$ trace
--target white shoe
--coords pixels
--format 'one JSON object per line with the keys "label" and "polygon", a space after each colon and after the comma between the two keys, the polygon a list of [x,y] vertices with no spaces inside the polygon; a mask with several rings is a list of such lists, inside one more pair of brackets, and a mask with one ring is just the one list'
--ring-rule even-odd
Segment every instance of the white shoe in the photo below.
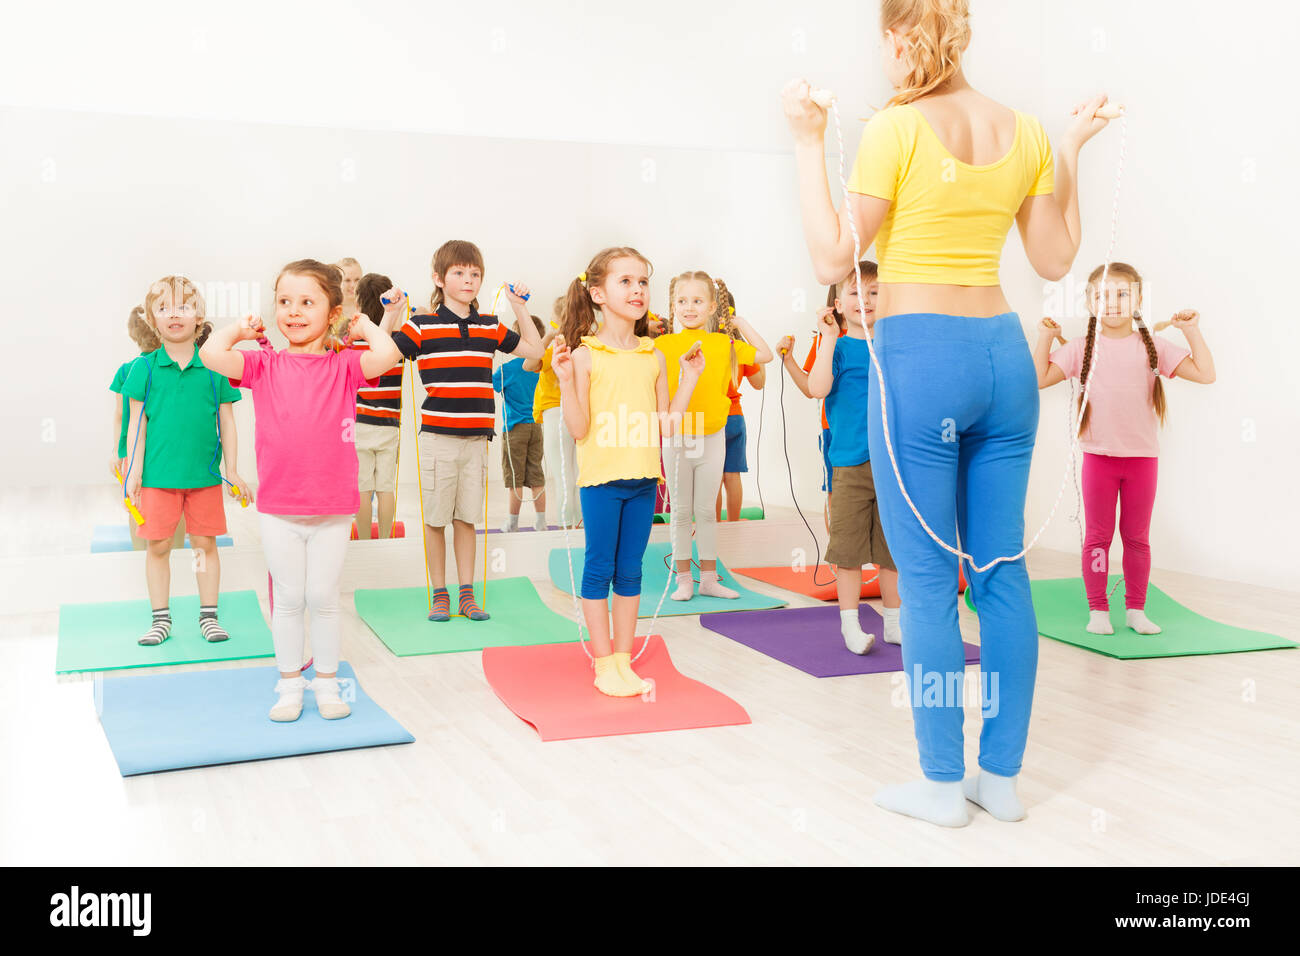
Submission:
{"label": "white shoe", "polygon": [[311,689],[315,695],[318,712],[325,719],[336,719],[347,717],[351,712],[348,704],[341,699],[340,692],[340,684],[338,678],[326,678],[316,677],[310,683]]}
{"label": "white shoe", "polygon": [[303,693],[308,684],[307,680],[300,676],[295,678],[281,678],[275,686],[275,691],[279,696],[276,704],[270,709],[269,716],[271,720],[279,722],[291,722],[296,720],[300,717],[303,706]]}

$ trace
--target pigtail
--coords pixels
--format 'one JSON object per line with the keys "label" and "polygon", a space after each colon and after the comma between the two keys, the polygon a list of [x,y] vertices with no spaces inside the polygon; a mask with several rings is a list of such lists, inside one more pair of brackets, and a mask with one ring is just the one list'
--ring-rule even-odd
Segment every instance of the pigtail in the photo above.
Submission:
{"label": "pigtail", "polygon": [[132,310],[129,316],[127,326],[128,334],[142,353],[152,352],[161,346],[161,340],[158,332],[146,317],[145,307],[137,305]]}
{"label": "pigtail", "polygon": [[1138,310],[1134,310],[1133,316],[1146,349],[1150,368],[1155,374],[1152,395],[1152,404],[1162,427],[1166,421],[1166,399],[1162,381],[1159,373],[1158,356],[1154,340],[1151,333],[1143,320]]}
{"label": "pigtail", "polygon": [[730,319],[735,313],[734,298],[727,288],[725,282],[719,278],[715,278],[715,309],[710,321],[714,331],[723,331],[729,337],[729,371],[732,387],[738,389],[740,384],[739,365],[735,347],[735,338],[737,333]]}
{"label": "pigtail", "polygon": [[212,332],[214,327],[210,321],[204,321],[198,330],[196,338],[196,346],[201,348]]}
{"label": "pigtail", "polygon": [[581,338],[590,333],[592,322],[592,309],[593,305],[587,282],[575,276],[564,295],[559,317],[559,334],[563,336],[565,344],[571,353],[581,346]]}
{"label": "pigtail", "polygon": [[664,335],[672,331],[674,325],[675,309],[675,287],[678,281],[679,276],[674,276],[670,281],[668,293],[668,312],[664,324],[665,328]]}
{"label": "pigtail", "polygon": [[1078,398],[1078,406],[1082,408],[1082,415],[1078,427],[1078,434],[1082,434],[1087,426],[1092,408],[1091,402],[1084,408],[1083,403],[1091,370],[1093,351],[1096,334],[1097,319],[1095,315],[1090,315],[1088,327],[1086,335],[1080,375],[1080,394]]}

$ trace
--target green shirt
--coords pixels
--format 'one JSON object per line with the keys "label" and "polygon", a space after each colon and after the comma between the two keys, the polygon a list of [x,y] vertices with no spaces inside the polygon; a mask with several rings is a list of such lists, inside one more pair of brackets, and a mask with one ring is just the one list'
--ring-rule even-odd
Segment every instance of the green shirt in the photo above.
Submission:
{"label": "green shirt", "polygon": [[[142,485],[146,487],[174,489],[207,487],[220,484],[219,472],[218,405],[238,401],[241,396],[225,377],[211,372],[200,361],[197,344],[189,364],[183,370],[161,347],[131,364],[122,391],[124,399],[143,401],[146,426]],[[123,415],[131,414],[129,402]]]}
{"label": "green shirt", "polygon": [[[118,447],[118,458],[127,458],[127,441],[130,415],[129,400],[123,399],[123,412]],[[110,390],[115,393],[121,395],[124,384],[131,366],[137,360],[133,360],[124,363],[117,371],[110,386]]]}

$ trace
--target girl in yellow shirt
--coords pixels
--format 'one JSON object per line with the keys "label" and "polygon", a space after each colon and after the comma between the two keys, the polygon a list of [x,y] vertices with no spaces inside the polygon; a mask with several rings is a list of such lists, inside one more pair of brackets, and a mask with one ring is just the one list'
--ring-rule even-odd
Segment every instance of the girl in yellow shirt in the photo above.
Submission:
{"label": "girl in yellow shirt", "polygon": [[670,395],[676,396],[675,359],[698,345],[705,357],[705,370],[687,409],[680,434],[666,445],[664,463],[674,496],[671,503],[677,588],[671,595],[674,600],[685,601],[695,596],[691,568],[691,519],[693,514],[701,573],[700,594],[733,600],[739,593],[719,583],[716,567],[717,551],[715,503],[722,481],[726,448],[725,430],[731,405],[726,389],[738,365],[764,365],[772,359],[772,352],[755,330],[739,315],[729,319],[747,341],[733,341],[726,333],[718,331],[720,320],[727,312],[728,293],[725,284],[702,271],[687,271],[671,280],[668,325],[680,325],[681,331],[658,336],[653,343],[668,359]]}
{"label": "girl in yellow shirt", "polygon": [[[577,444],[578,483],[585,525],[585,564],[580,592],[596,670],[595,688],[612,697],[634,697],[651,689],[630,667],[640,597],[642,564],[652,524],[659,471],[660,433],[672,436],[705,368],[705,357],[698,345],[687,349],[673,365],[678,392],[670,401],[667,362],[648,337],[636,335],[636,325],[647,315],[650,263],[630,246],[602,249],[569,287],[561,313],[560,331],[552,345],[552,365],[559,384],[564,423]],[[590,335],[593,304],[604,318],[599,332]],[[612,629],[606,608],[613,585]]]}

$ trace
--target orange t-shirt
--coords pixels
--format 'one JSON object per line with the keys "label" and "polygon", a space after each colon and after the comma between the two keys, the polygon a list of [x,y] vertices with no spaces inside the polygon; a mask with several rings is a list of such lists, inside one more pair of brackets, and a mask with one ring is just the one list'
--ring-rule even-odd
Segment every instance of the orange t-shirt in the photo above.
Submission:
{"label": "orange t-shirt", "polygon": [[[815,335],[812,345],[803,365],[802,369],[805,373],[809,373],[815,361],[817,354],[817,343],[821,337]],[[821,420],[822,430],[830,428],[827,420],[824,400],[821,403]],[[838,337],[843,337],[847,330],[841,327]]]}
{"label": "orange t-shirt", "polygon": [[[739,389],[729,378],[727,393],[731,401],[729,416],[742,415]],[[742,381],[758,371],[758,365],[742,365],[737,368],[739,377]]]}

